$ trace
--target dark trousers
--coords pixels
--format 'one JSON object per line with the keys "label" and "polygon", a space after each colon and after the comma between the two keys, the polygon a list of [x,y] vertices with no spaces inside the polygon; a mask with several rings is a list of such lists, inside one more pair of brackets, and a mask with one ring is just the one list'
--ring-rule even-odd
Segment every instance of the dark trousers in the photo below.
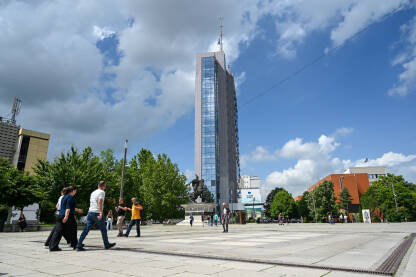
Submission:
{"label": "dark trousers", "polygon": [[100,213],[88,212],[86,226],[81,234],[77,247],[81,248],[83,242],[93,225],[97,225],[101,232],[102,237],[105,248],[109,246],[109,243],[107,233],[106,224],[103,216],[100,221],[98,218],[99,214]]}
{"label": "dark trousers", "polygon": [[137,236],[140,237],[140,224],[141,220],[139,219],[134,219],[136,220],[131,220],[129,224],[126,232],[126,236],[128,236],[130,232],[132,227],[136,224],[136,228]]}
{"label": "dark trousers", "polygon": [[228,226],[229,220],[228,216],[224,216],[222,222],[223,230],[224,232],[228,232]]}
{"label": "dark trousers", "polygon": [[[51,231],[44,245],[47,246],[49,246],[51,240],[54,233],[56,229],[56,226],[54,226],[54,227]],[[63,236],[67,242],[68,245],[70,242],[70,240],[66,233],[64,231]],[[58,215],[56,215],[56,222],[58,219]]]}
{"label": "dark trousers", "polygon": [[49,246],[49,250],[58,248],[61,239],[64,234],[66,235],[69,240],[71,244],[71,247],[75,247],[77,244],[77,236],[76,232],[77,228],[75,219],[74,215],[69,215],[68,219],[66,223],[63,223],[64,216],[58,216],[55,228],[55,230],[50,241]]}

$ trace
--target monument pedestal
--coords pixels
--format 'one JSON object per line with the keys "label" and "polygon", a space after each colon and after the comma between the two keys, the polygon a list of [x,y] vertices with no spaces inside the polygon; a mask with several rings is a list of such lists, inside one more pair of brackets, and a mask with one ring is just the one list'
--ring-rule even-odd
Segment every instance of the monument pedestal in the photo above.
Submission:
{"label": "monument pedestal", "polygon": [[190,204],[185,204],[181,205],[185,210],[185,219],[177,224],[178,225],[190,225],[190,219],[189,219],[191,214],[193,215],[194,219],[193,225],[198,226],[202,226],[204,218],[209,215],[212,216],[216,213],[215,212],[217,204],[215,203],[188,203]]}

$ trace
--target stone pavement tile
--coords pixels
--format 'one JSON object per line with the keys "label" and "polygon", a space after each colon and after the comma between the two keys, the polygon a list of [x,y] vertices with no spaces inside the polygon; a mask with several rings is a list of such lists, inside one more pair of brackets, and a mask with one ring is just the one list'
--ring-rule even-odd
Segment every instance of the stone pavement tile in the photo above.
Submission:
{"label": "stone pavement tile", "polygon": [[[65,264],[58,267],[54,266],[44,267],[38,270],[41,272],[53,275],[61,275],[74,273],[78,273],[90,270],[90,269],[85,266],[83,267],[71,265],[67,265]],[[86,260],[86,265],[88,265],[88,263]]]}
{"label": "stone pavement tile", "polygon": [[250,270],[236,269],[229,269],[231,270],[220,272],[218,273],[213,275],[213,276],[236,277],[251,277],[255,276],[264,277],[273,277],[280,276],[275,274],[277,273],[272,273],[261,271]]}
{"label": "stone pavement tile", "polygon": [[324,275],[328,273],[329,272],[328,270],[314,269],[305,268],[297,267],[292,267],[274,266],[270,268],[262,271],[263,272],[267,273],[274,274],[274,276],[296,276],[319,277]]}
{"label": "stone pavement tile", "polygon": [[88,271],[76,273],[69,274],[63,275],[61,276],[70,277],[126,277],[130,275],[119,274],[121,273],[115,273],[98,270],[91,270],[93,271]]}
{"label": "stone pavement tile", "polygon": [[6,273],[11,276],[31,276],[32,274],[36,274],[40,272],[33,271],[19,266],[17,266],[0,263],[0,273]]}
{"label": "stone pavement tile", "polygon": [[154,268],[169,269],[177,267],[184,265],[185,264],[181,262],[163,261],[154,260],[152,261],[140,261],[140,265],[146,267]]}
{"label": "stone pavement tile", "polygon": [[253,271],[258,271],[267,269],[271,267],[270,265],[264,264],[253,263],[237,262],[232,261],[228,262],[226,261],[225,263],[221,264],[221,267],[223,267],[235,269],[245,269]]}
{"label": "stone pavement tile", "polygon": [[183,271],[175,269],[168,269],[156,268],[141,266],[140,263],[135,264],[137,265],[126,266],[120,273],[133,276],[152,277],[158,277],[174,275],[181,273],[183,273]]}
{"label": "stone pavement tile", "polygon": [[194,264],[187,264],[189,265],[179,266],[174,269],[180,272],[185,272],[199,274],[212,275],[217,273],[224,272],[230,270],[230,267],[225,267],[208,265]]}
{"label": "stone pavement tile", "polygon": [[176,274],[173,276],[178,277],[204,277],[209,276],[211,275],[197,274],[199,273],[189,272],[185,272],[177,274]]}

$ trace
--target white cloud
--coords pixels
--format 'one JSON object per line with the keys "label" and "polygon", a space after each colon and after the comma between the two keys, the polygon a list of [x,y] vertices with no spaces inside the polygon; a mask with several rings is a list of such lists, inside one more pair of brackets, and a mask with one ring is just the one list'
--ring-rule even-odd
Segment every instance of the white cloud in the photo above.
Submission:
{"label": "white cloud", "polygon": [[253,162],[259,162],[272,161],[277,159],[278,157],[278,152],[272,153],[269,152],[265,147],[261,146],[257,146],[255,150],[248,154],[242,155],[240,157],[240,164],[242,168],[246,167],[248,163]]}
{"label": "white cloud", "polygon": [[403,39],[406,44],[405,50],[401,53],[393,60],[392,65],[394,66],[401,65],[404,71],[399,75],[399,79],[388,92],[389,95],[394,96],[394,95],[405,96],[410,93],[416,91],[416,17],[414,17],[409,23],[402,26],[401,29]]}
{"label": "white cloud", "polygon": [[409,155],[407,156],[400,153],[389,152],[384,154],[379,158],[373,159],[369,159],[366,163],[362,160],[357,161],[354,166],[384,166],[392,168],[402,164],[410,162],[416,160],[416,155]]}

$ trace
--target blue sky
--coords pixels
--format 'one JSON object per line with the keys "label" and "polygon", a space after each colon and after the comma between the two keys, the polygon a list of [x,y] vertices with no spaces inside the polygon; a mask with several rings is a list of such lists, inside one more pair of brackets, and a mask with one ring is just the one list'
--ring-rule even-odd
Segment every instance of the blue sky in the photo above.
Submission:
{"label": "blue sky", "polygon": [[[327,0],[299,1],[218,1],[196,4],[192,1],[181,0],[174,3],[159,1],[93,1],[89,2],[41,1],[30,4],[18,1],[4,2],[0,10],[0,25],[5,31],[0,41],[3,48],[0,55],[0,100],[0,113],[7,114],[14,94],[23,99],[22,113],[17,120],[24,127],[52,133],[49,159],[73,145],[81,148],[91,144],[95,152],[112,147],[120,158],[124,139],[129,138],[129,157],[136,153],[142,146],[157,153],[166,152],[190,178],[193,174],[194,82],[196,53],[217,50],[217,16],[224,16],[224,47],[228,62],[238,82],[239,124],[240,149],[242,165],[241,173],[260,176],[263,180],[265,192],[276,186],[286,187],[295,196],[327,174],[342,172],[347,166],[368,165],[386,165],[391,172],[404,175],[409,181],[416,182],[416,131],[414,127],[416,95],[416,10],[413,1],[331,1]],[[339,47],[295,76],[295,72],[332,48]],[[289,75],[289,80],[275,86]],[[248,103],[253,97],[268,92]],[[26,22],[17,20],[24,17]]]}

